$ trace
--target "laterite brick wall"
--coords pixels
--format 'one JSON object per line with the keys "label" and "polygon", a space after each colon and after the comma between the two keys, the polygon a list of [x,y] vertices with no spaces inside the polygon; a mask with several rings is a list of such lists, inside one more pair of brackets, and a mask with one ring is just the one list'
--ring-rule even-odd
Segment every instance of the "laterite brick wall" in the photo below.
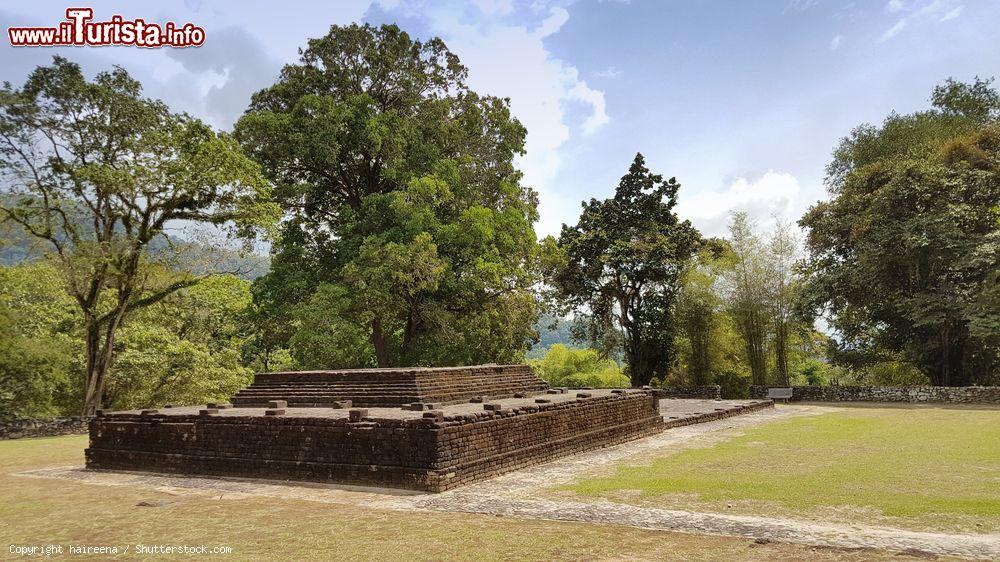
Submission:
{"label": "laterite brick wall", "polygon": [[324,407],[334,402],[350,400],[355,406],[370,407],[384,407],[399,406],[413,402],[454,403],[464,402],[475,396],[487,395],[495,398],[510,397],[518,393],[543,392],[549,385],[536,376],[529,365],[476,365],[458,367],[363,369],[261,373],[256,375],[253,384],[237,393],[230,401],[239,408],[265,405],[270,400],[283,399],[292,407]]}
{"label": "laterite brick wall", "polygon": [[658,399],[650,392],[634,391],[626,394],[584,399],[570,403],[528,406],[526,412],[505,412],[500,416],[477,423],[462,418],[443,422],[439,438],[438,491],[476,481],[578,452],[620,443],[663,431],[663,420],[658,407]]}
{"label": "laterite brick wall", "polygon": [[366,419],[351,423],[347,418],[274,416],[224,416],[111,414],[93,419],[90,428],[91,443],[85,454],[88,468],[137,470],[350,483],[439,491],[573,453],[634,439],[660,431],[664,427],[655,395],[647,390],[584,398],[569,402],[530,405],[466,415],[445,416],[443,411],[426,412],[423,418],[395,419]]}

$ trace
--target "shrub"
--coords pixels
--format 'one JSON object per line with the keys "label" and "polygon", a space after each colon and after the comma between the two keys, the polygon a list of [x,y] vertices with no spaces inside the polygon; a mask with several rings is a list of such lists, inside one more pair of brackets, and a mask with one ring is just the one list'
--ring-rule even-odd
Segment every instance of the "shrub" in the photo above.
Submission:
{"label": "shrub", "polygon": [[536,374],[553,386],[608,388],[629,386],[629,379],[613,360],[602,356],[599,352],[591,348],[579,349],[570,348],[563,344],[553,344],[543,358],[529,361]]}

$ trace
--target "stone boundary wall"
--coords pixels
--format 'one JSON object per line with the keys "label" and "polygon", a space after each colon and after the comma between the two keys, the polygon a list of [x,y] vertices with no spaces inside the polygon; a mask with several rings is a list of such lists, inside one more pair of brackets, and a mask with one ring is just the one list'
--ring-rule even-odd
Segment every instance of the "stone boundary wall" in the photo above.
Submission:
{"label": "stone boundary wall", "polygon": [[[794,386],[791,401],[836,401],[849,402],[854,401],[877,402],[936,403],[975,404],[991,404],[1000,405],[1000,386],[982,387],[978,386],[958,387],[933,387],[929,386],[911,387],[824,386]],[[767,387],[751,386],[751,397],[762,398],[767,396]]]}
{"label": "stone boundary wall", "polygon": [[397,487],[430,491],[441,491],[578,452],[608,446],[659,432],[664,426],[656,397],[652,391],[632,391],[594,397],[580,397],[573,401],[545,403],[448,417],[443,411],[426,412],[423,418],[395,419],[363,419],[277,416],[224,416],[113,414],[95,418],[90,424],[90,446],[86,451],[87,468],[149,471],[300,480]]}
{"label": "stone boundary wall", "polygon": [[79,434],[84,434],[88,432],[88,424],[91,418],[79,416],[68,418],[40,419],[28,419],[0,422],[0,440],[11,439]]}
{"label": "stone boundary wall", "polygon": [[672,387],[664,387],[656,389],[661,398],[703,399],[721,399],[721,386],[717,385],[704,385],[700,386]]}

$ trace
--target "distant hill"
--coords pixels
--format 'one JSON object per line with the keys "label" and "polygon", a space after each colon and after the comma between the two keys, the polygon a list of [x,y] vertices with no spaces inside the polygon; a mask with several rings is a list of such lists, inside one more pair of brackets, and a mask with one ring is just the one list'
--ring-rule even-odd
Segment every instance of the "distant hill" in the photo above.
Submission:
{"label": "distant hill", "polygon": [[550,346],[557,343],[561,343],[572,348],[586,347],[574,340],[571,334],[571,329],[573,324],[572,320],[545,314],[540,317],[535,327],[540,336],[539,342],[528,351],[527,358],[531,359],[543,357]]}
{"label": "distant hill", "polygon": [[[159,237],[150,243],[149,250],[151,254],[168,251],[183,253],[185,260],[197,265],[191,265],[196,270],[209,263],[212,270],[234,272],[240,277],[252,280],[268,273],[270,265],[270,257],[262,254],[243,255],[233,250],[216,248],[174,237],[167,239]],[[16,225],[0,223],[0,265],[9,266],[37,259],[52,251],[49,244],[30,235]]]}

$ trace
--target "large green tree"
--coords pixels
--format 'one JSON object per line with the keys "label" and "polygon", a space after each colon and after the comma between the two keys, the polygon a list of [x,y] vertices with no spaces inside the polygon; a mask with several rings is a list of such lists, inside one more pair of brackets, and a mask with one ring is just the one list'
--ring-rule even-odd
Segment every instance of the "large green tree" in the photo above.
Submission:
{"label": "large green tree", "polygon": [[35,69],[20,89],[6,83],[0,91],[0,218],[10,221],[48,245],[82,317],[86,362],[83,412],[91,415],[101,406],[106,380],[112,364],[118,331],[130,314],[197,282],[203,276],[190,269],[168,270],[174,275],[161,275],[163,267],[150,268],[152,263],[169,261],[170,251],[152,255],[148,250],[152,241],[165,238],[165,230],[180,221],[230,227],[244,236],[276,219],[276,209],[268,201],[269,187],[253,161],[246,157],[235,141],[185,114],[174,114],[162,102],[143,98],[140,84],[120,68],[99,74],[89,82],[77,65],[57,56],[52,65]]}
{"label": "large green tree", "polygon": [[1000,274],[1000,229],[997,224],[1000,193],[1000,96],[987,81],[976,80],[972,85],[949,80],[934,90],[931,109],[907,115],[891,114],[881,126],[862,125],[841,142],[827,171],[831,200],[815,204],[799,222],[809,230],[808,241],[810,278],[809,293],[815,311],[828,313],[833,327],[843,336],[845,348],[878,357],[900,357],[918,366],[937,385],[962,385],[978,382],[995,382],[1000,368],[1000,307],[996,297]]}
{"label": "large green tree", "polygon": [[723,350],[720,339],[720,332],[726,320],[723,316],[724,302],[719,285],[723,273],[733,267],[732,249],[725,240],[711,238],[706,240],[702,247],[684,269],[680,280],[681,288],[676,305],[676,315],[683,342],[681,353],[681,370],[686,376],[687,384],[706,385],[710,383],[715,372],[721,367],[719,355]]}
{"label": "large green tree", "polygon": [[394,26],[333,26],[325,37],[310,40],[298,63],[286,66],[276,84],[254,95],[249,110],[237,125],[237,135],[278,186],[277,193],[286,213],[281,240],[274,248],[273,271],[255,286],[255,318],[262,331],[261,350],[288,344],[298,365],[309,367],[346,367],[408,365],[442,365],[519,359],[532,339],[536,308],[530,286],[535,282],[537,244],[531,223],[536,219],[537,196],[523,185],[512,160],[524,150],[525,129],[510,114],[508,101],[471,92],[465,84],[466,70],[440,39],[418,42]]}
{"label": "large green tree", "polygon": [[564,226],[557,243],[550,238],[545,243],[549,251],[545,261],[549,284],[556,288],[559,298],[572,308],[581,319],[590,340],[599,346],[620,339],[631,381],[635,386],[648,384],[654,376],[664,376],[674,359],[674,340],[676,332],[674,306],[680,287],[680,275],[700,244],[700,233],[687,221],[681,221],[674,211],[679,185],[675,179],[664,180],[662,176],[649,171],[641,154],[637,154],[626,175],[622,177],[612,199],[585,201],[578,225]]}
{"label": "large green tree", "polygon": [[756,231],[756,225],[747,212],[734,212],[730,228],[730,243],[735,259],[733,267],[725,272],[727,308],[743,341],[746,359],[754,385],[763,386],[768,384],[768,357],[772,342],[774,281],[767,244]]}

